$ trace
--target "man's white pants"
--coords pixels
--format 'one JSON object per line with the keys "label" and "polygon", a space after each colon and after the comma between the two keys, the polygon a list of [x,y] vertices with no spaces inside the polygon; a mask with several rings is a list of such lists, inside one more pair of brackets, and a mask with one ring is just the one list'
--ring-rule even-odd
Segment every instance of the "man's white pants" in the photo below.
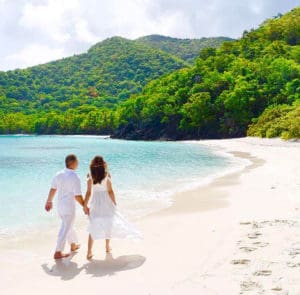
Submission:
{"label": "man's white pants", "polygon": [[70,214],[72,215],[60,215],[62,222],[60,230],[58,236],[56,251],[58,252],[62,252],[63,251],[65,247],[66,242],[67,240],[69,244],[76,243],[77,245],[78,241],[77,236],[73,226],[74,226],[75,214]]}

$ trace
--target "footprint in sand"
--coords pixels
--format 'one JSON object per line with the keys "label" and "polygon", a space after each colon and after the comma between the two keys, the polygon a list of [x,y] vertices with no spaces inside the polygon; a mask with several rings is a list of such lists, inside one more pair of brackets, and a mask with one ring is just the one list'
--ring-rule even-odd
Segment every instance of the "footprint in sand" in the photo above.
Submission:
{"label": "footprint in sand", "polygon": [[254,272],[253,275],[256,276],[269,276],[273,273],[272,272],[271,270],[261,270]]}
{"label": "footprint in sand", "polygon": [[282,288],[278,286],[271,289],[273,291],[282,291]]}
{"label": "footprint in sand", "polygon": [[265,247],[269,245],[269,243],[267,242],[261,242],[257,241],[252,243],[254,244],[252,245],[255,245],[259,247]]}
{"label": "footprint in sand", "polygon": [[292,249],[289,253],[290,256],[294,258],[298,255],[300,254],[300,248],[296,248]]}
{"label": "footprint in sand", "polygon": [[273,220],[266,220],[259,222],[253,222],[253,226],[255,229],[255,227],[259,228],[263,227],[267,225],[269,226],[286,225],[293,226],[298,223],[298,222],[294,220],[282,219],[275,219]]}
{"label": "footprint in sand", "polygon": [[248,238],[251,239],[255,239],[262,235],[260,232],[254,232],[249,234],[248,233]]}
{"label": "footprint in sand", "polygon": [[249,280],[250,281],[242,281],[240,284],[241,291],[251,291],[255,289],[260,289],[263,287],[257,282],[253,281]]}
{"label": "footprint in sand", "polygon": [[250,263],[251,261],[248,259],[235,259],[237,260],[232,260],[231,263],[237,265],[246,265]]}
{"label": "footprint in sand", "polygon": [[263,223],[255,222],[253,222],[252,227],[252,228],[256,229],[254,228],[262,228],[263,227]]}
{"label": "footprint in sand", "polygon": [[297,263],[293,262],[287,262],[287,266],[291,268],[293,268],[300,267],[300,262]]}
{"label": "footprint in sand", "polygon": [[254,247],[250,247],[244,246],[242,247],[239,248],[239,249],[245,252],[252,252],[258,249]]}
{"label": "footprint in sand", "polygon": [[240,225],[249,225],[253,223],[249,221],[244,221],[246,222],[240,222]]}

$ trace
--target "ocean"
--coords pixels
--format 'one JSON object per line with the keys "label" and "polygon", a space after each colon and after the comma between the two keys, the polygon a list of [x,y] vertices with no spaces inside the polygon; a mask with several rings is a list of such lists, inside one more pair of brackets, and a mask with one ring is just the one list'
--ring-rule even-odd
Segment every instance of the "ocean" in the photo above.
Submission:
{"label": "ocean", "polygon": [[[77,155],[79,159],[78,173],[82,182],[82,189],[84,194],[86,187],[86,176],[89,171],[89,164],[94,155],[102,155],[108,164],[118,204],[123,214],[133,219],[138,218],[171,205],[173,200],[173,195],[177,192],[193,188],[202,184],[241,165],[238,159],[220,154],[206,147],[193,142],[134,141],[118,140],[95,136],[34,136],[17,135],[13,136],[0,136],[0,239],[9,235],[14,235],[20,231],[26,232],[49,227],[54,220],[55,210],[49,214],[44,211],[44,205],[50,186],[51,181],[56,172],[64,168],[64,159],[67,154],[73,153]],[[79,215],[83,215],[79,207],[78,209]]]}

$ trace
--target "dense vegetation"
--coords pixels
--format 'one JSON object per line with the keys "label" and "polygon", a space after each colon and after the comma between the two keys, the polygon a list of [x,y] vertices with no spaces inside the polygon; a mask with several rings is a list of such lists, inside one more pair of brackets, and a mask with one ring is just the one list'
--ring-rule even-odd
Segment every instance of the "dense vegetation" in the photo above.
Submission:
{"label": "dense vegetation", "polygon": [[267,108],[259,118],[249,127],[248,134],[249,136],[268,137],[281,137],[285,139],[300,138],[300,102],[298,99],[292,106],[284,104],[275,106],[276,107]]}
{"label": "dense vegetation", "polygon": [[217,48],[225,41],[233,41],[233,39],[226,37],[218,37],[195,39],[181,39],[169,37],[158,35],[149,35],[136,39],[137,42],[156,48],[157,48],[172,54],[190,63],[193,63],[195,59],[199,54],[202,49],[207,48]]}
{"label": "dense vegetation", "polygon": [[171,55],[160,50],[148,47],[120,37],[113,37],[95,45],[86,53],[22,70],[17,70],[5,72],[0,72],[0,108],[10,112],[22,112],[31,113],[35,110],[46,111],[59,110],[64,111],[68,109],[86,105],[89,110],[91,106],[98,107],[110,107],[117,102],[127,99],[133,93],[138,93],[147,82],[185,66],[183,61]]}
{"label": "dense vegetation", "polygon": [[[0,133],[15,133],[24,132],[47,133],[91,133],[112,132],[112,109],[119,103],[127,99],[134,93],[139,93],[147,82],[180,68],[188,66],[186,62],[170,53],[170,49],[162,50],[149,45],[141,40],[129,40],[119,37],[114,37],[105,40],[95,45],[86,53],[22,70],[17,70],[5,72],[0,72]],[[198,52],[203,46],[201,40],[198,45]],[[203,41],[207,46],[209,38]],[[188,55],[189,49],[185,47],[185,51]],[[177,39],[173,46],[177,42],[181,42],[181,39]]]}
{"label": "dense vegetation", "polygon": [[[245,32],[240,40],[232,42],[226,42],[218,49],[209,48],[202,50],[193,67],[182,69],[149,83],[143,90],[141,94],[135,95],[125,102],[116,112],[117,129],[115,133],[116,137],[153,139],[160,138],[170,138],[174,139],[189,138],[212,138],[244,136],[247,132],[248,125],[264,112],[268,108],[267,114],[263,115],[265,120],[272,120],[272,116],[268,116],[274,107],[274,115],[280,104],[291,105],[300,99],[300,7],[285,15],[266,21],[256,30]],[[285,138],[287,133],[275,132],[255,132],[260,120],[250,128],[249,135],[272,136],[283,135]],[[293,121],[297,110],[288,117]],[[287,116],[285,112],[276,112],[283,116]],[[291,131],[289,137],[299,133]]]}
{"label": "dense vegetation", "polygon": [[[245,32],[240,40],[223,43],[220,48],[204,48],[192,65],[169,53],[172,46],[162,37],[160,49],[154,48],[157,37],[147,45],[144,39],[132,41],[121,38],[112,38],[95,45],[85,54],[27,69],[0,73],[0,133],[19,133],[23,132],[71,134],[75,133],[112,134],[116,137],[132,139],[150,139],[217,138],[242,136],[247,135],[290,138],[299,137],[300,63],[300,7],[286,14],[266,21],[258,29]],[[185,51],[178,50],[178,56],[184,57]],[[186,47],[179,44],[178,48]],[[164,49],[165,44],[169,45]]]}

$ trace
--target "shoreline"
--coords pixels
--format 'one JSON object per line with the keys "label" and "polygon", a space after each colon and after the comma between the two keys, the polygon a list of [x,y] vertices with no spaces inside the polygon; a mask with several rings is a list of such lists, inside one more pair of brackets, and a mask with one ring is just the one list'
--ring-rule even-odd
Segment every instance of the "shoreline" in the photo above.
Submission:
{"label": "shoreline", "polygon": [[[201,141],[197,143],[219,148],[236,156],[249,159],[253,163],[241,171],[226,175],[194,190],[180,193],[176,196],[172,207],[146,217],[135,222],[145,238],[140,242],[112,240],[113,255],[105,255],[103,242],[96,241],[94,251],[95,259],[89,263],[85,258],[86,248],[86,233],[81,229],[79,234],[83,246],[78,253],[63,261],[53,261],[51,257],[55,240],[52,233],[44,233],[40,240],[27,241],[18,245],[13,245],[6,251],[0,252],[2,287],[2,294],[18,294],[25,291],[34,294],[49,294],[66,292],[76,294],[84,292],[95,294],[105,290],[112,294],[119,294],[129,289],[131,294],[142,295],[223,294],[300,294],[300,286],[298,278],[300,263],[300,235],[299,231],[300,209],[299,188],[300,164],[300,144],[296,142],[289,143],[278,140],[265,140],[254,138],[241,138],[241,139]],[[17,279],[19,284],[12,284]]]}
{"label": "shoreline", "polygon": [[[185,184],[181,183],[172,189],[163,190],[159,191],[162,195],[161,206],[155,206],[147,212],[145,212],[141,215],[131,218],[134,222],[138,221],[154,214],[158,214],[162,211],[171,209],[176,204],[176,200],[177,195],[187,193],[201,189],[202,187],[206,187],[215,182],[216,179],[241,171],[251,163],[247,157],[240,157],[232,153],[221,151],[214,147],[208,147],[209,152],[214,155],[227,159],[228,157],[231,162],[227,167],[219,167],[221,168],[219,172],[213,172],[204,177],[200,176]],[[55,212],[51,220],[42,224],[33,224],[28,227],[24,227],[20,226],[13,228],[13,232],[9,232],[9,230],[0,232],[0,248],[4,243],[8,243],[15,240],[15,237],[19,237],[23,234],[23,238],[27,238],[31,239],[34,237],[39,235],[41,231],[47,230],[51,226],[59,226],[59,219],[56,212],[56,208],[54,208]],[[77,226],[81,229],[85,227],[86,220],[79,207],[77,209]],[[198,145],[199,141],[178,141],[178,143]],[[77,135],[55,135],[53,136],[81,137]],[[105,139],[101,136],[97,136],[83,135],[83,137],[98,137],[101,139]],[[24,136],[22,133],[8,136]],[[32,135],[36,137],[40,135]],[[20,238],[16,239],[20,241]]]}
{"label": "shoreline", "polygon": [[[226,206],[227,202],[226,200],[227,196],[226,194],[220,198],[217,197],[220,195],[219,191],[226,187],[239,182],[239,178],[242,174],[246,173],[250,170],[260,166],[264,164],[264,160],[253,156],[249,153],[237,152],[238,151],[226,152],[235,157],[240,159],[247,160],[247,165],[244,161],[244,165],[240,167],[235,167],[235,169],[229,169],[228,171],[224,171],[224,173],[213,178],[206,183],[201,184],[197,187],[174,194],[173,199],[173,204],[169,207],[158,211],[151,214],[152,215],[156,215],[173,214],[196,211],[197,212],[212,210]],[[189,195],[189,199],[193,202],[194,206],[191,207],[190,204],[186,205],[184,199],[187,194]],[[201,191],[201,196],[199,196],[199,191]],[[147,216],[143,217],[147,219]]]}

